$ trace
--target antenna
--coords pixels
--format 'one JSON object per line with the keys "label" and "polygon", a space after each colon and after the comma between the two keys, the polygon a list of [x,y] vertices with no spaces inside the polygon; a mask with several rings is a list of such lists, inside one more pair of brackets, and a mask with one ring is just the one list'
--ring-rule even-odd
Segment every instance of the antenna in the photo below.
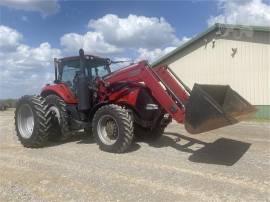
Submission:
{"label": "antenna", "polygon": [[122,63],[130,62],[130,64],[134,64],[134,61],[132,60],[127,60],[123,61],[119,60],[120,61],[111,61],[111,64],[115,64]]}

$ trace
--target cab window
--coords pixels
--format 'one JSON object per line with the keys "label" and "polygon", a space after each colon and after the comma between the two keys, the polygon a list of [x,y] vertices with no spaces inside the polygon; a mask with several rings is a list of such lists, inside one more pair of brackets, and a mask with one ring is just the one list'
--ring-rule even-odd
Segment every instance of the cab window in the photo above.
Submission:
{"label": "cab window", "polygon": [[59,80],[65,83],[71,87],[73,88],[74,86],[74,79],[77,73],[78,75],[80,71],[80,64],[78,60],[74,60],[72,61],[68,61],[64,63],[63,64],[62,70],[62,74],[59,75]]}
{"label": "cab window", "polygon": [[95,80],[96,77],[103,77],[109,74],[110,72],[109,73],[108,69],[106,65],[102,65],[94,67],[91,68],[92,76]]}

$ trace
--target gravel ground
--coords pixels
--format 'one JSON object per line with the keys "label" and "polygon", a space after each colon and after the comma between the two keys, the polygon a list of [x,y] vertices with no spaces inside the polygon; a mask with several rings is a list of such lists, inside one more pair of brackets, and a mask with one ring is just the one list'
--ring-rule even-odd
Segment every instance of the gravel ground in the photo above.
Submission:
{"label": "gravel ground", "polygon": [[112,154],[100,151],[92,138],[78,134],[71,142],[60,144],[49,143],[48,147],[40,149],[27,149],[22,147],[16,138],[14,128],[13,109],[5,112],[0,112],[0,201],[270,201],[270,124],[247,122],[217,130],[197,136],[188,135],[182,126],[175,123],[170,124],[161,140],[155,143],[151,142],[136,142],[128,153],[122,154]]}

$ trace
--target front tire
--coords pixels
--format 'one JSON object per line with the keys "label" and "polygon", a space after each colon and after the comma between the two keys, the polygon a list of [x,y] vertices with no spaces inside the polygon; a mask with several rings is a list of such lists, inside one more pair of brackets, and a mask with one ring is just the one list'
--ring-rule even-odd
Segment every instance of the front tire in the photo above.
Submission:
{"label": "front tire", "polygon": [[41,147],[45,145],[48,139],[49,130],[51,126],[51,115],[48,110],[48,106],[44,98],[40,96],[24,96],[19,99],[15,112],[15,127],[18,138],[24,147],[35,148]]}
{"label": "front tire", "polygon": [[122,153],[128,150],[129,147],[132,143],[134,135],[133,130],[133,120],[127,110],[120,106],[114,104],[110,104],[101,107],[95,114],[93,120],[93,134],[101,150],[109,152],[118,153]]}

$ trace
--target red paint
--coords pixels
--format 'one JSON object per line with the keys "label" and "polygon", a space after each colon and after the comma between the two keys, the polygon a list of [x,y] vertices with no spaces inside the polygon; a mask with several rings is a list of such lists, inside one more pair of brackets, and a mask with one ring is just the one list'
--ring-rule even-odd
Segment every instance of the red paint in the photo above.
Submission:
{"label": "red paint", "polygon": [[137,99],[139,92],[140,89],[138,88],[134,89],[133,88],[131,92],[130,89],[124,89],[118,92],[116,92],[110,95],[109,98],[110,101],[116,103],[123,104],[127,104],[132,106],[135,107]]}
{"label": "red paint", "polygon": [[187,100],[189,97],[185,91],[180,85],[174,78],[172,74],[169,73],[166,66],[158,66],[153,69],[166,84],[170,86],[171,90],[184,102],[187,101]]}
{"label": "red paint", "polygon": [[[143,83],[146,87],[150,89],[153,97],[159,102],[160,106],[164,108],[177,122],[182,123],[184,120],[185,113],[184,109],[180,108],[173,99],[167,92],[161,84],[159,78],[155,75],[154,70],[148,67],[146,62],[143,61],[139,63],[125,68],[117,71],[112,74],[105,79],[106,82],[111,83],[123,81],[128,82],[138,83]],[[166,85],[170,87],[179,98],[180,100],[185,101],[189,98],[185,91],[170,74],[164,66],[163,71],[156,71],[156,72]],[[171,109],[174,108],[174,110]]]}
{"label": "red paint", "polygon": [[49,94],[56,94],[62,98],[66,103],[71,104],[77,104],[78,102],[78,101],[75,96],[69,88],[65,84],[61,83],[58,84],[48,85],[43,88],[40,95],[45,96]]}
{"label": "red paint", "polygon": [[[111,103],[127,104],[135,107],[140,88],[145,87],[150,89],[151,94],[158,102],[163,109],[172,116],[173,119],[180,123],[183,123],[185,116],[185,112],[184,108],[179,107],[174,99],[167,91],[161,83],[161,81],[167,85],[182,102],[187,101],[189,97],[185,90],[167,70],[167,66],[161,66],[156,69],[150,68],[146,62],[142,60],[142,62],[132,65],[114,72],[103,80],[99,79],[96,80],[98,87],[98,94],[100,102],[107,101]],[[66,103],[71,104],[77,104],[78,100],[68,87],[64,84],[60,83],[61,84],[56,84],[47,86],[42,89],[42,95],[45,95],[49,93],[54,93],[58,95],[63,98]],[[126,82],[132,84],[122,88],[118,91],[112,92],[106,87],[116,82]]]}

